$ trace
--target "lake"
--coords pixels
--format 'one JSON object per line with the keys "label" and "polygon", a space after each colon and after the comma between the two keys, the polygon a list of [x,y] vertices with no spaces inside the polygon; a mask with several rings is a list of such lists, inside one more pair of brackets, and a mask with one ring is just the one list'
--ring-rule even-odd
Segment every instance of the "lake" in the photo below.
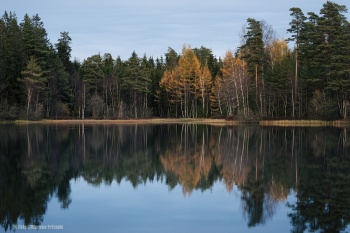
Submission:
{"label": "lake", "polygon": [[350,232],[350,130],[345,128],[318,127],[306,128],[282,128],[251,126],[218,126],[187,124],[155,125],[85,125],[81,124],[59,125],[0,125],[0,232],[51,232],[149,232],[319,232]]}

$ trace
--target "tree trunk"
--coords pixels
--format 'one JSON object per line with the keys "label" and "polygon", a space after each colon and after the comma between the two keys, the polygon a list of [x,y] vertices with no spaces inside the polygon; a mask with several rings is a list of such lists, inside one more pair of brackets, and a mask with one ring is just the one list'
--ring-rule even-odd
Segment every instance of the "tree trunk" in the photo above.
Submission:
{"label": "tree trunk", "polygon": [[27,90],[27,121],[29,117],[29,112],[31,99],[32,95],[32,91],[29,87]]}
{"label": "tree trunk", "polygon": [[86,104],[85,100],[86,102],[85,97],[85,91],[86,87],[85,89],[85,84],[83,84],[83,91],[82,95],[83,93],[82,100],[82,118],[84,121],[85,115],[85,105]]}
{"label": "tree trunk", "polygon": [[[294,89],[295,93],[294,96],[295,102],[294,100],[293,103],[294,106],[296,101],[297,103],[298,97],[298,46],[297,44],[296,53],[296,58],[295,73],[295,85]],[[295,107],[293,106],[293,117],[295,117]]]}

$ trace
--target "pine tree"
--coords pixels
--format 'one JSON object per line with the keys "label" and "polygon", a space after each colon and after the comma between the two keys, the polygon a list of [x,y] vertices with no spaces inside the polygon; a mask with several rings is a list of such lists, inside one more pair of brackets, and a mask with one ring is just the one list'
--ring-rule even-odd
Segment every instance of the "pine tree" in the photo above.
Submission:
{"label": "pine tree", "polygon": [[[262,66],[264,51],[263,35],[261,26],[260,22],[252,18],[248,18],[247,21],[248,25],[247,28],[247,32],[245,36],[244,36],[246,40],[245,44],[241,46],[241,51],[243,54],[243,58],[247,61],[248,65],[248,69],[251,76],[255,77],[255,83],[256,103],[261,115],[263,115],[263,92],[264,86],[263,88],[262,71]],[[260,101],[260,107],[259,103]]]}
{"label": "pine tree", "polygon": [[[297,101],[299,99],[298,86],[299,86],[298,82],[299,68],[298,70],[299,64],[299,52],[300,34],[302,29],[303,29],[306,18],[303,13],[301,9],[299,8],[293,7],[295,8],[290,8],[291,14],[290,14],[293,18],[291,22],[289,23],[291,27],[287,31],[293,35],[288,39],[286,40],[291,41],[295,41],[295,46],[294,50],[295,54],[295,71],[294,90],[294,96]],[[293,110],[292,114],[293,118],[295,115],[295,111],[293,106]],[[295,102],[293,99],[293,103]]]}

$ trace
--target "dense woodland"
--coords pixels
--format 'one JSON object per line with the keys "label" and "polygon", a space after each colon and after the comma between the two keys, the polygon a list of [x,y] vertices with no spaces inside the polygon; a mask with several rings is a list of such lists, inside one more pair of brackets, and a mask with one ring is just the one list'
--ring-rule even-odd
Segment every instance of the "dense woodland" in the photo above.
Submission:
{"label": "dense woodland", "polygon": [[164,56],[157,58],[141,56],[133,52],[128,60],[123,60],[119,57],[114,58],[111,54],[95,54],[80,62],[71,58],[71,39],[68,32],[63,32],[56,43],[50,42],[42,20],[38,15],[30,16],[26,15],[20,23],[15,13],[5,12],[0,21],[0,120],[28,119],[32,120],[46,118],[56,119],[71,118],[118,119],[160,117],[218,117],[248,120],[280,118],[301,119],[335,119],[348,118],[350,106],[350,25],[344,14],[347,10],[346,6],[327,1],[318,14],[311,12],[305,13],[299,8],[290,8],[291,19],[288,31],[289,39],[277,38],[272,27],[266,21],[248,18],[241,34],[241,44],[236,51],[227,51],[223,58],[216,58],[211,50],[205,47],[195,48],[185,45],[180,53],[169,47]]}

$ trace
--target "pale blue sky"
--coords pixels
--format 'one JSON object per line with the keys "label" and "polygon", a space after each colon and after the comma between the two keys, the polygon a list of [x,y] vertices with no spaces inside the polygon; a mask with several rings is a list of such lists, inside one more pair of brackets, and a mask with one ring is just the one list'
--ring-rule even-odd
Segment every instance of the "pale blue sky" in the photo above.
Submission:
{"label": "pale blue sky", "polygon": [[[122,59],[128,59],[134,50],[141,56],[146,52],[147,56],[159,57],[165,53],[169,46],[180,53],[183,44],[189,44],[193,47],[204,46],[210,48],[217,57],[224,55],[226,50],[231,49],[235,51],[239,44],[239,35],[244,24],[249,16],[258,20],[265,20],[272,25],[279,38],[288,37],[286,33],[291,19],[289,8],[294,7],[300,7],[306,13],[310,11],[318,14],[325,0],[285,0],[281,1],[273,0],[235,0],[178,0],[174,1],[158,0],[59,0],[0,0],[0,13],[3,14],[5,10],[15,12],[20,22],[26,12],[31,16],[38,13],[44,24],[51,42],[56,43],[61,31],[68,31],[72,39],[72,58],[76,58],[81,61],[90,56],[99,53],[111,53],[114,58],[120,55]],[[339,0],[335,3],[349,6],[348,0]]]}

